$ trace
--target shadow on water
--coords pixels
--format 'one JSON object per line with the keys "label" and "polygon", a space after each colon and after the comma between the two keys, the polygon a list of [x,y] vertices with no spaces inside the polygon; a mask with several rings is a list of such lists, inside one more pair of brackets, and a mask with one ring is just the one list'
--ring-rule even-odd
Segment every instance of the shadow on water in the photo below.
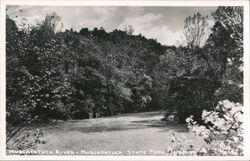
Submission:
{"label": "shadow on water", "polygon": [[[75,131],[84,133],[99,132],[121,131],[134,130],[145,129],[150,128],[154,128],[159,130],[159,132],[168,132],[171,130],[175,132],[184,133],[188,132],[187,126],[172,122],[161,121],[160,118],[152,118],[155,116],[160,116],[162,115],[162,111],[158,111],[156,112],[148,112],[142,113],[128,114],[120,116],[121,117],[128,117],[132,116],[136,119],[125,121],[127,122],[120,122],[115,119],[111,121],[107,122],[103,122],[102,119],[96,120],[91,125],[90,122],[94,120],[71,120],[49,124],[40,124],[39,126],[44,128],[49,131],[49,130],[64,131]],[[115,118],[117,117],[112,117]]]}
{"label": "shadow on water", "polygon": [[114,125],[100,126],[82,127],[73,127],[67,130],[72,131],[76,131],[85,133],[96,132],[101,132],[120,131],[135,130],[141,129],[154,128],[159,129],[159,132],[168,132],[171,130],[175,132],[184,133],[188,132],[188,131],[185,125],[181,125],[176,123],[169,123],[164,121],[158,120],[143,120],[139,121],[131,121],[127,124],[119,125]]}
{"label": "shadow on water", "polygon": [[150,111],[152,112],[147,112],[131,113],[125,113],[116,115],[109,117],[105,117],[108,118],[117,118],[131,116],[142,118],[147,118],[148,116],[148,118],[156,116],[162,115],[162,117],[164,116],[165,112],[166,111]]}
{"label": "shadow on water", "polygon": [[165,112],[166,111],[155,111],[151,112],[139,113],[137,116],[141,118],[148,118],[156,116],[162,115],[162,118],[164,116]]}
{"label": "shadow on water", "polygon": [[[136,126],[130,125],[128,126],[104,126],[88,127],[79,127],[73,128],[68,130],[73,131],[75,131],[87,133],[94,132],[102,132],[117,131],[129,130],[134,129],[138,129],[138,127]],[[147,127],[142,127],[139,129],[144,129]]]}
{"label": "shadow on water", "polygon": [[169,122],[158,120],[143,120],[141,121],[133,121],[133,122],[138,124],[139,126],[141,125],[153,128],[159,128],[160,130],[160,132],[166,132],[171,130],[177,132],[181,132],[179,133],[184,132],[182,133],[188,132],[188,130],[186,126],[186,125],[175,123],[177,122]]}

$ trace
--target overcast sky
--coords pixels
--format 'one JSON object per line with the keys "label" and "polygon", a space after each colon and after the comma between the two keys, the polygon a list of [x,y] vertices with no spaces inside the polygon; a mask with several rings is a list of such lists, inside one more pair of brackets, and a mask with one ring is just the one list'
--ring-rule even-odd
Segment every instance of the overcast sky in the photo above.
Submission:
{"label": "overcast sky", "polygon": [[22,18],[26,18],[32,23],[35,19],[42,20],[44,19],[45,15],[54,12],[61,17],[61,21],[63,22],[63,29],[68,29],[72,28],[77,31],[84,27],[87,27],[91,29],[95,27],[103,27],[107,31],[111,31],[114,29],[124,29],[126,25],[132,25],[135,31],[134,34],[141,34],[148,38],[154,38],[159,42],[166,45],[176,45],[177,41],[181,41],[183,34],[184,22],[185,18],[199,12],[203,15],[208,15],[211,20],[209,24],[212,24],[211,12],[215,11],[217,7],[162,7],[164,6],[156,7],[134,7],[120,6],[118,7],[78,6],[71,7],[67,6],[59,7],[51,6],[7,6],[7,13],[11,18],[16,20],[18,24]]}

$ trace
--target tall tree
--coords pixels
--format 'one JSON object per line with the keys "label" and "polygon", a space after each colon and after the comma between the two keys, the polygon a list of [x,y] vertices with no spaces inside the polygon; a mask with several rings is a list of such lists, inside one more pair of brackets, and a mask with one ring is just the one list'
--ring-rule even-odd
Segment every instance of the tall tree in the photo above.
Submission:
{"label": "tall tree", "polygon": [[187,45],[192,47],[199,46],[197,47],[202,47],[207,39],[209,34],[210,29],[209,28],[208,20],[208,16],[202,16],[198,11],[198,13],[193,15],[192,17],[190,16],[186,18],[185,23],[184,30],[185,40]]}
{"label": "tall tree", "polygon": [[235,102],[243,102],[243,7],[238,6],[234,7],[220,7],[212,14],[216,22],[213,28],[213,31],[209,38],[206,46],[210,54],[212,54],[220,63],[224,63],[224,72],[222,80],[222,84],[221,88],[217,91],[216,96],[217,94],[218,99],[228,99]]}

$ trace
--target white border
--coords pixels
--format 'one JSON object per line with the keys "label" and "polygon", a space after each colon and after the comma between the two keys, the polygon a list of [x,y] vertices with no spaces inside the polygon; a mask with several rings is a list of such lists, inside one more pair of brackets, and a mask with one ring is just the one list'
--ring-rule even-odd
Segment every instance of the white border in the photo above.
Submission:
{"label": "white border", "polygon": [[[249,112],[250,102],[249,104],[250,94],[249,92],[250,88],[250,77],[249,72],[250,68],[249,43],[249,1],[245,0],[229,1],[169,1],[136,0],[132,1],[116,0],[118,1],[110,0],[83,0],[42,0],[0,0],[0,34],[0,83],[0,105],[1,109],[0,122],[0,130],[1,128],[0,137],[0,156],[1,160],[250,160],[249,131],[250,127],[249,122]],[[6,5],[39,5],[62,6],[244,6],[244,151],[245,155],[241,156],[229,157],[230,156],[223,157],[215,156],[217,157],[205,156],[194,157],[192,156],[49,156],[42,155],[44,156],[22,156],[6,155],[5,132],[5,91],[5,27]]]}

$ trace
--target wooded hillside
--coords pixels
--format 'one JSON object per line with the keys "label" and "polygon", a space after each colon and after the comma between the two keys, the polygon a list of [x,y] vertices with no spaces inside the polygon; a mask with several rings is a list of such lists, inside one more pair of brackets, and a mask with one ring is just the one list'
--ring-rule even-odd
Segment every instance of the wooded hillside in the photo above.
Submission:
{"label": "wooded hillside", "polygon": [[[242,7],[220,7],[212,14],[215,21],[208,38],[202,45],[197,39],[201,39],[206,25],[206,17],[196,14],[187,18],[185,28],[188,44],[184,46],[165,46],[152,39],[148,39],[141,35],[133,35],[130,30],[125,31],[117,30],[106,32],[104,28],[95,28],[91,30],[83,27],[79,32],[74,30],[56,31],[56,27],[60,19],[55,13],[47,15],[45,20],[34,26],[19,28],[11,18],[6,18],[6,101],[7,121],[16,124],[30,120],[63,119],[72,119],[83,118],[85,113],[93,113],[93,117],[108,116],[123,113],[156,110],[162,109],[175,113],[181,123],[191,114],[199,120],[203,109],[212,110],[216,105],[218,101],[227,99],[234,102],[243,102],[243,72],[241,68],[243,64],[243,16]],[[197,28],[193,28],[196,24]]]}

